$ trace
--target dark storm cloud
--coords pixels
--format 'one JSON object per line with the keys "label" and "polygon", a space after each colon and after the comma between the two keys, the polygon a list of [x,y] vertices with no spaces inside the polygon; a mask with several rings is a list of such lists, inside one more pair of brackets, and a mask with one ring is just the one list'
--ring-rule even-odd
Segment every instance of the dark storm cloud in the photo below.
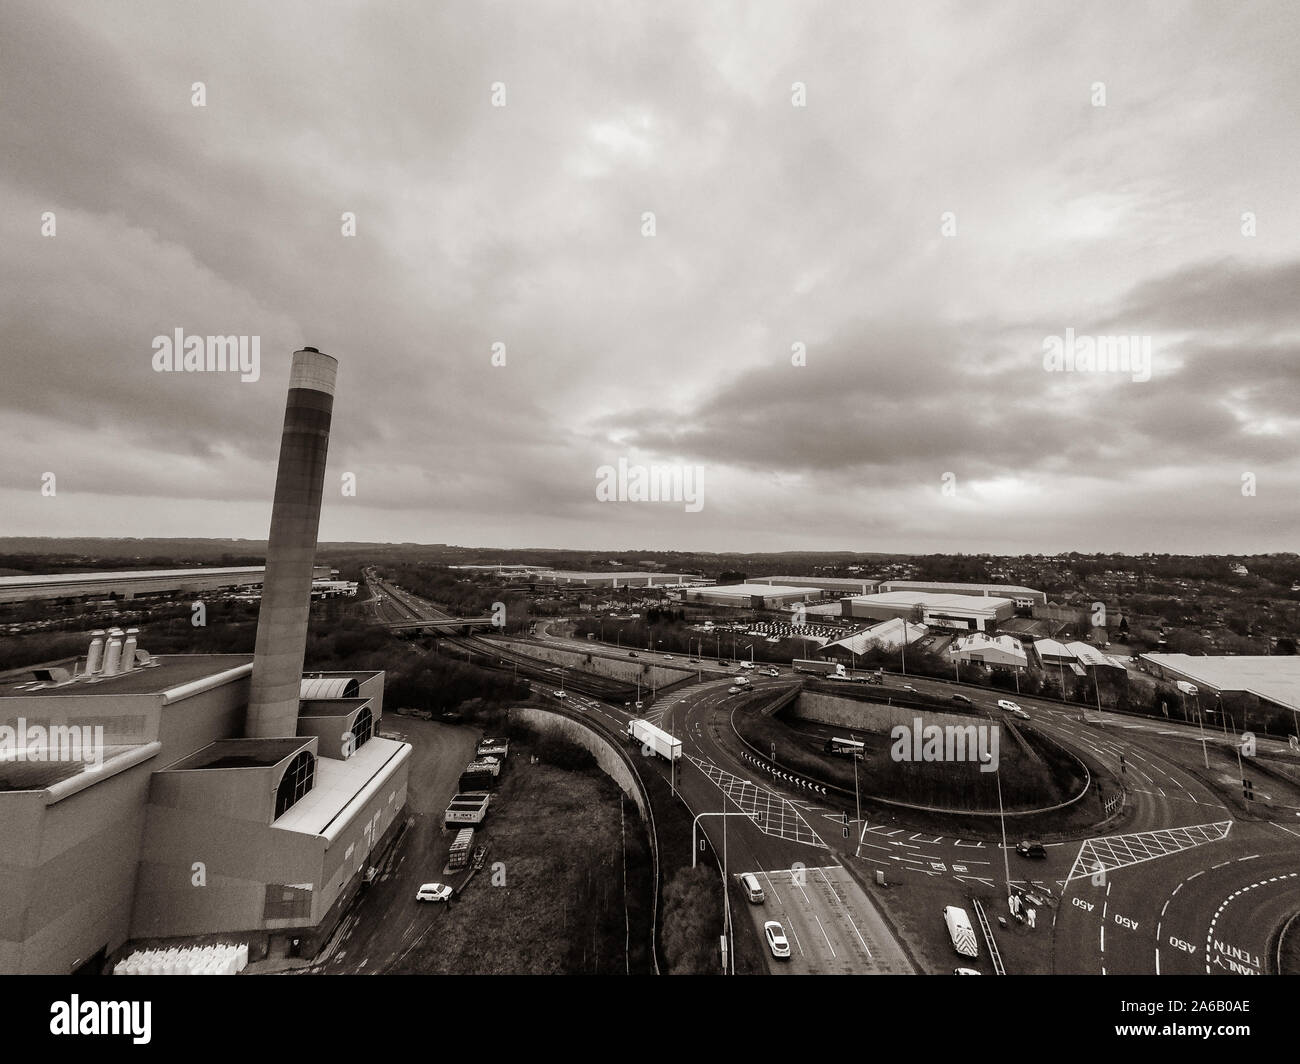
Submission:
{"label": "dark storm cloud", "polygon": [[[1103,525],[1117,542],[1156,550],[1248,462],[1272,485],[1247,520],[1198,523],[1208,546],[1295,516],[1297,243],[1293,179],[1296,16],[1280,4],[1213,16],[1188,7],[1138,15],[1125,5],[948,6],[671,3],[642,10],[574,4],[229,4],[13,5],[0,10],[0,247],[1,412],[12,442],[0,470],[0,496],[18,532],[263,535],[289,352],[311,343],[341,358],[330,474],[357,473],[356,500],[326,499],[326,536],[475,542],[781,548],[815,546],[955,549],[1074,546],[1082,526]],[[1064,331],[1152,332],[1158,355],[1153,380],[1078,379],[1042,371],[1042,339]],[[595,469],[620,458],[702,464],[709,504],[698,514],[595,502]],[[256,384],[151,371],[150,340],[179,326],[192,333],[261,335],[262,379]],[[73,486],[54,509],[32,496],[42,470]],[[964,493],[940,504],[934,488],[943,471],[957,471]],[[1238,218],[1257,211],[1260,236],[1242,238]],[[39,235],[44,210],[58,212],[58,238]],[[1089,106],[1093,81],[1108,82],[1107,108]],[[341,212],[357,213],[358,237],[340,237]],[[490,107],[489,86],[506,83],[508,106]],[[789,105],[794,81],[806,83],[809,107]],[[958,217],[956,238],[939,236],[943,211]],[[206,82],[208,107],[190,106],[194,81]],[[657,236],[641,237],[642,211],[656,212]],[[790,365],[793,342],[807,344],[808,366]],[[489,364],[494,342],[508,346],[506,367]]]}

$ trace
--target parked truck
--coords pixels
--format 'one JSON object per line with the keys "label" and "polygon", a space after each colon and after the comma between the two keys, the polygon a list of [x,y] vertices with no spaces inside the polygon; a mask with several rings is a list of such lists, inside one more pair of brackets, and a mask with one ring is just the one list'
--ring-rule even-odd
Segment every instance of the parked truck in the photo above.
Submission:
{"label": "parked truck", "polygon": [[471,826],[458,831],[451,845],[448,864],[449,869],[462,869],[467,866],[473,847],[475,832]]}
{"label": "parked truck", "polygon": [[808,673],[836,679],[849,679],[845,671],[843,664],[836,662],[813,660],[797,659],[793,662],[793,670],[797,673]]}
{"label": "parked truck", "polygon": [[645,720],[634,720],[629,723],[627,732],[628,738],[671,762],[681,758],[681,741]]}
{"label": "parked truck", "polygon": [[490,802],[490,795],[486,792],[464,792],[454,795],[445,813],[445,826],[458,828],[468,825],[478,825],[483,822]]}

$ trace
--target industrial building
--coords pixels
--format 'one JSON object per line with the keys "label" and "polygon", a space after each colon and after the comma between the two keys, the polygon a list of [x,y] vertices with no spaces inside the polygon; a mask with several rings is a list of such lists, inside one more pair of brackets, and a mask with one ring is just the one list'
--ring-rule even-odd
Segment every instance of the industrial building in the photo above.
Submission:
{"label": "industrial building", "polygon": [[126,943],[246,942],[252,954],[315,954],[359,886],[364,870],[403,822],[411,747],[375,734],[382,714],[383,672],[302,673],[336,366],[334,359],[308,347],[293,354],[254,655],[149,655],[133,631],[92,632],[84,656],[0,678],[0,973],[97,973]]}
{"label": "industrial building", "polygon": [[820,652],[822,656],[844,660],[850,660],[878,647],[891,650],[914,644],[927,633],[927,627],[896,618],[879,623],[825,645]]}
{"label": "industrial building", "polygon": [[688,574],[674,574],[659,572],[582,572],[555,570],[545,570],[526,574],[527,582],[542,584],[551,583],[613,588],[632,587],[666,587],[707,584],[707,580]]}
{"label": "industrial building", "polygon": [[904,580],[892,580],[880,583],[879,592],[918,592],[1004,598],[1012,600],[1016,608],[1027,609],[1047,603],[1047,596],[1044,592],[1017,585],[977,583],[932,582]]}
{"label": "industrial building", "polygon": [[1300,713],[1300,656],[1288,655],[1259,656],[1255,655],[1192,655],[1173,653],[1148,653],[1139,656],[1144,668],[1158,678],[1171,682],[1182,680],[1195,685],[1201,693],[1240,693],[1254,697],[1262,703]]}
{"label": "industrial building", "polygon": [[[233,588],[259,587],[265,582],[265,566],[45,574],[28,574],[0,577],[0,603],[113,596],[128,599],[146,595],[196,593]],[[313,566],[313,578],[318,581],[331,581],[332,571],[329,566]]]}
{"label": "industrial building", "polygon": [[841,603],[842,617],[882,620],[893,618],[912,619],[916,609],[920,609],[920,623],[930,626],[967,630],[990,631],[1013,616],[1016,608],[1012,600],[990,596],[973,596],[950,594],[938,594],[919,591],[896,591],[843,599]]}
{"label": "industrial building", "polygon": [[1028,657],[1020,641],[1008,635],[990,636],[982,632],[973,632],[956,638],[947,650],[949,658],[963,663],[984,664],[994,666],[1021,668],[1027,667]]}
{"label": "industrial building", "polygon": [[764,610],[778,609],[784,606],[819,599],[821,595],[820,589],[813,587],[800,587],[751,583],[694,587],[684,593],[684,601],[718,606]]}
{"label": "industrial building", "polygon": [[840,598],[853,595],[863,595],[870,594],[877,590],[878,581],[867,579],[831,578],[796,576],[769,576],[749,579],[749,583],[820,589],[823,593],[823,597],[833,597]]}

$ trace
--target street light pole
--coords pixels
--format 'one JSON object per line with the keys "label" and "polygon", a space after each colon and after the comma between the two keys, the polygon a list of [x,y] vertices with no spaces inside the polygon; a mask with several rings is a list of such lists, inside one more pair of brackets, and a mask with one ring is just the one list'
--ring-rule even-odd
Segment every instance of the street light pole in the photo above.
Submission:
{"label": "street light pole", "polygon": [[999,812],[1001,823],[1002,845],[1004,860],[1004,870],[1006,882],[1008,906],[1010,911],[1010,902],[1012,895],[1009,874],[1009,856],[1007,847],[1004,809],[1000,785],[1000,764],[995,773],[999,806]]}

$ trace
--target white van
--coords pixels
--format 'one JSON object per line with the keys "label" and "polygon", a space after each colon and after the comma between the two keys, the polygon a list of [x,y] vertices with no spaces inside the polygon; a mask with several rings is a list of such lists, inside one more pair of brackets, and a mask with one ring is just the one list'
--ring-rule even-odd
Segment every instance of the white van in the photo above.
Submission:
{"label": "white van", "polygon": [[978,957],[978,948],[973,929],[968,916],[962,907],[948,906],[943,909],[943,916],[953,947],[958,954],[973,958]]}
{"label": "white van", "polygon": [[765,901],[765,895],[757,878],[753,873],[745,873],[740,878],[740,882],[749,902],[761,904]]}
{"label": "white van", "polygon": [[740,665],[742,669],[747,671],[755,668],[755,664],[752,662],[744,662]]}

